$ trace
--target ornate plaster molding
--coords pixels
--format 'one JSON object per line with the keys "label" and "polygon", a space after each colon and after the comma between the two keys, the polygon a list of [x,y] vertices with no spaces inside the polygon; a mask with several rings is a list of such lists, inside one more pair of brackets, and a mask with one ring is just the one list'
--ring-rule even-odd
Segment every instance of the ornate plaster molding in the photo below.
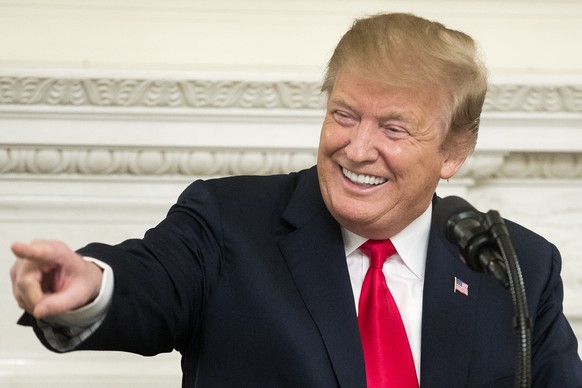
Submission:
{"label": "ornate plaster molding", "polygon": [[[159,77],[119,78],[100,76],[85,76],[69,77],[0,75],[0,107],[13,106],[101,107],[114,108],[182,108],[199,109],[204,108],[225,109],[230,108],[270,110],[274,109],[303,110],[321,109],[324,105],[325,97],[319,92],[319,82],[305,81],[276,80],[212,79],[185,77],[180,79]],[[520,84],[491,84],[484,107],[485,112],[543,112],[582,113],[582,85],[518,83]]]}
{"label": "ornate plaster molding", "polygon": [[241,80],[163,79],[71,78],[30,77],[0,76],[0,105],[40,105],[74,107],[85,106],[98,107],[185,108],[300,109],[320,109],[324,104],[324,97],[319,91],[318,82],[292,81],[249,81]]}
{"label": "ornate plaster molding", "polygon": [[484,107],[484,112],[513,112],[574,113],[582,113],[582,85],[552,84],[492,84],[489,87]]}
{"label": "ornate plaster molding", "polygon": [[[181,113],[210,115],[212,120],[221,119],[233,110],[243,117],[250,111],[254,115],[279,115],[286,118],[312,116],[321,112],[326,98],[320,93],[318,82],[301,79],[289,80],[260,77],[241,76],[229,79],[214,76],[185,74],[127,77],[101,73],[75,73],[71,76],[12,73],[0,73],[0,112],[24,112],[24,120],[38,111],[85,115],[89,111],[91,120],[99,119],[100,114],[123,113],[129,120],[144,121],[149,116],[162,112],[166,114]],[[23,138],[22,142],[12,141],[12,145],[0,145],[0,174],[19,174],[45,176],[59,175],[94,176],[210,176],[240,174],[267,174],[291,171],[312,165],[315,161],[315,149],[294,150],[239,148],[201,149],[185,147],[177,144],[170,147],[139,147],[122,143],[115,146],[88,146],[77,144],[66,147],[31,143]],[[513,121],[548,114],[552,117],[582,117],[582,84],[569,84],[560,80],[554,83],[536,83],[521,79],[519,83],[495,83],[491,85],[484,107],[485,112],[508,117]],[[472,179],[505,178],[582,179],[582,155],[572,152],[562,152],[554,154],[534,152],[476,152],[459,173],[459,177]]]}
{"label": "ornate plaster molding", "polygon": [[223,150],[144,149],[140,148],[110,148],[88,147],[81,148],[23,147],[10,148],[4,146],[0,151],[0,174],[19,174],[43,176],[96,176],[109,177],[118,175],[133,177],[187,176],[219,176],[249,174],[274,174],[292,171],[312,166],[316,159],[316,152],[311,150],[299,151]]}
{"label": "ornate plaster molding", "polygon": [[[50,176],[64,177],[68,176],[103,177],[123,176],[130,177],[149,177],[172,176],[182,177],[205,176],[220,176],[246,174],[273,174],[289,172],[312,166],[316,161],[316,150],[258,150],[222,149],[218,150],[196,149],[157,149],[133,147],[86,147],[17,146],[13,147],[0,147],[0,174],[7,175]],[[477,152],[467,161],[457,177],[478,180],[494,178],[509,179],[562,179],[575,180],[582,179],[582,154],[572,153],[534,153],[512,152],[507,153]]]}
{"label": "ornate plaster molding", "polygon": [[582,179],[582,154],[578,153],[548,153],[510,152],[504,153],[486,152],[482,153],[476,152],[467,161],[457,176],[458,177],[471,178],[476,180],[493,178],[502,179],[556,179],[577,180]]}

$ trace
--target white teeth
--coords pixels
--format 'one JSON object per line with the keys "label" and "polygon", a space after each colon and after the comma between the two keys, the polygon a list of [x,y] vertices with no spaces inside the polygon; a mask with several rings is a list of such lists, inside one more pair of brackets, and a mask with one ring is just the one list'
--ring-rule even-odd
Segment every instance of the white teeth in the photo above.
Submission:
{"label": "white teeth", "polygon": [[386,178],[367,175],[360,174],[350,171],[345,168],[342,168],[342,173],[343,171],[344,176],[354,183],[362,185],[379,185],[384,183],[388,180]]}

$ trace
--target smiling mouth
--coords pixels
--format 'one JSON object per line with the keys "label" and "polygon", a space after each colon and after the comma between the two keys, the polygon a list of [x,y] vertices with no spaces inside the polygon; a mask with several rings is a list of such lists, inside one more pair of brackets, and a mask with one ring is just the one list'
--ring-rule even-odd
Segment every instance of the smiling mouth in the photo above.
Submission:
{"label": "smiling mouth", "polygon": [[383,184],[388,180],[386,178],[375,176],[370,175],[358,174],[347,169],[342,166],[342,172],[345,177],[353,183],[364,186],[377,186]]}

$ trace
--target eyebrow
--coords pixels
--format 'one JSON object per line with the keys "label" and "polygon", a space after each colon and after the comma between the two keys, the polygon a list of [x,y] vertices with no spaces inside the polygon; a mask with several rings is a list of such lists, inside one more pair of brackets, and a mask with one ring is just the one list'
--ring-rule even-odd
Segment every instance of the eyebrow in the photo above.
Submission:
{"label": "eyebrow", "polygon": [[[378,122],[381,123],[392,120],[396,120],[401,121],[408,123],[416,123],[417,121],[414,115],[396,112],[391,112],[386,115],[380,116],[375,117]],[[330,102],[343,108],[351,111],[361,116],[361,112],[356,108],[342,99],[334,98]]]}
{"label": "eyebrow", "polygon": [[359,111],[355,107],[340,99],[336,98],[330,101],[333,104],[338,105],[343,108],[347,109],[359,114]]}

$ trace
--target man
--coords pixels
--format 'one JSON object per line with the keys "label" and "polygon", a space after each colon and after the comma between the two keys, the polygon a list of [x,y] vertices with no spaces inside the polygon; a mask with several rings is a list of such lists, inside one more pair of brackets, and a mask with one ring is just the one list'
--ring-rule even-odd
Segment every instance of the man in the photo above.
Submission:
{"label": "man", "polygon": [[[448,242],[432,221],[432,212],[440,201],[434,194],[439,180],[453,177],[474,147],[486,88],[485,70],[477,58],[474,41],[464,34],[408,14],[384,14],[357,21],[341,40],[331,59],[322,89],[329,95],[316,167],[293,174],[265,177],[239,177],[195,182],[187,188],[162,222],[139,239],[129,240],[115,246],[93,243],[75,253],[61,243],[42,240],[12,245],[17,259],[11,273],[16,301],[26,312],[20,323],[33,325],[41,341],[52,350],[111,349],[149,355],[176,350],[182,353],[183,387],[363,387],[400,385],[391,378],[375,384],[365,329],[357,325],[363,315],[360,291],[365,286],[370,254],[359,247],[368,240],[390,240],[397,250],[381,268],[400,313],[407,349],[397,354],[397,360],[411,354],[412,387],[513,387],[516,348],[512,306],[508,291],[489,275],[471,271],[458,258],[459,250]],[[562,312],[562,291],[559,254],[553,245],[526,229],[507,222],[522,268],[533,325],[532,372],[535,387],[582,387],[582,368],[574,335]],[[458,278],[471,288],[454,293],[453,281]],[[385,331],[374,342],[395,336]]]}

